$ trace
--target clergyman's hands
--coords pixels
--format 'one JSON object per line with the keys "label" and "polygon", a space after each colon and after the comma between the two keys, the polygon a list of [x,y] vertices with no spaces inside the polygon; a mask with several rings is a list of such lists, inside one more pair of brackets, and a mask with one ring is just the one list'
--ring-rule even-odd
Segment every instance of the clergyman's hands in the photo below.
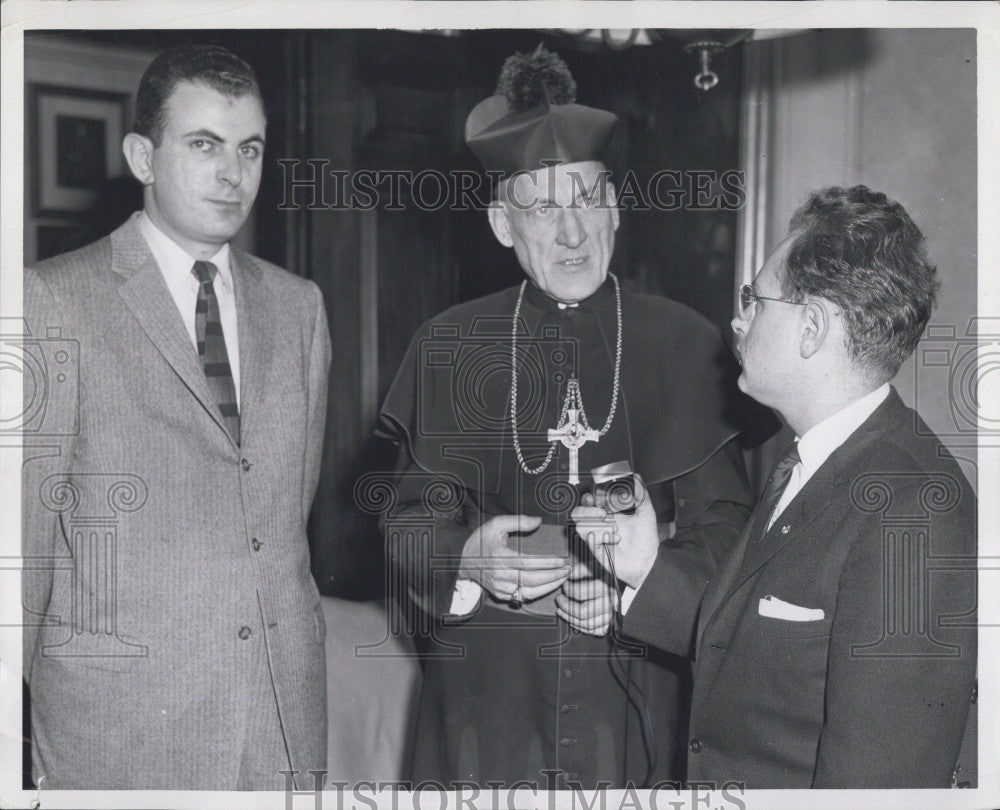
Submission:
{"label": "clergyman's hands", "polygon": [[570,570],[569,557],[524,555],[506,545],[508,534],[529,533],[541,526],[541,517],[520,515],[499,515],[488,520],[468,538],[464,547],[459,578],[471,580],[478,583],[499,601],[509,601],[518,589],[521,599],[526,602],[536,599],[558,588],[566,579]]}
{"label": "clergyman's hands", "polygon": [[588,544],[594,556],[601,565],[611,571],[608,555],[613,557],[614,568],[612,572],[618,579],[634,589],[639,588],[655,561],[660,543],[656,520],[656,515],[641,478],[635,474],[635,499],[638,506],[632,514],[607,512],[602,508],[595,506],[593,496],[589,494],[583,496],[581,504],[570,513],[577,532]]}
{"label": "clergyman's hands", "polygon": [[556,597],[556,609],[557,615],[578,631],[591,635],[600,636],[606,635],[613,619],[615,607],[615,598],[612,592],[612,587],[606,580],[595,578],[590,568],[585,563],[577,561],[574,565],[560,592]]}

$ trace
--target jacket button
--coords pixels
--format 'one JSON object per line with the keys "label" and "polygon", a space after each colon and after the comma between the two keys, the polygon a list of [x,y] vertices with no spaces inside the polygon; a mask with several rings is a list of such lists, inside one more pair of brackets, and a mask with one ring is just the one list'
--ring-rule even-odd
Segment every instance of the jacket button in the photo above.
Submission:
{"label": "jacket button", "polygon": [[245,640],[249,639],[252,634],[251,628],[247,626],[243,626],[238,630],[238,635],[241,640]]}
{"label": "jacket button", "polygon": [[563,671],[563,676],[567,679],[571,679],[573,674],[573,670],[569,668],[565,668]]}
{"label": "jacket button", "polygon": [[259,551],[262,545],[262,544],[257,538],[253,538],[251,542],[254,551]]}
{"label": "jacket button", "polygon": [[251,469],[252,465],[246,458],[242,458],[240,462],[243,470],[247,472]]}
{"label": "jacket button", "polygon": [[567,714],[578,709],[580,707],[575,704],[565,704],[561,706],[560,711],[561,714]]}
{"label": "jacket button", "polygon": [[692,738],[689,745],[689,748],[692,753],[699,753],[702,749],[702,743],[696,738]]}
{"label": "jacket button", "polygon": [[578,741],[574,738],[567,738],[569,737],[560,739],[560,745],[563,747],[567,747],[571,746]]}

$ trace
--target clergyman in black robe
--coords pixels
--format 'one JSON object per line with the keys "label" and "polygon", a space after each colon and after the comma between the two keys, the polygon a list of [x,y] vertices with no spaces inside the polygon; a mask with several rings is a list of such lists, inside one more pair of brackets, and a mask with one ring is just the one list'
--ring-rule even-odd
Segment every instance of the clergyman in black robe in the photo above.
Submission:
{"label": "clergyman in black robe", "polygon": [[[752,500],[738,443],[739,415],[733,361],[716,328],[688,308],[660,297],[633,293],[607,272],[619,218],[606,169],[594,159],[615,121],[612,114],[575,104],[571,94],[548,85],[541,99],[509,91],[509,59],[500,83],[508,92],[483,101],[469,116],[465,137],[485,167],[506,175],[489,215],[496,238],[513,250],[527,277],[521,286],[452,308],[427,322],[414,338],[382,408],[378,432],[399,444],[394,502],[387,506],[384,522],[389,562],[401,574],[413,604],[431,618],[411,775],[412,781],[510,786],[523,780],[543,789],[651,784],[683,777],[684,742],[690,675],[688,662],[621,639],[613,623],[621,588],[594,560],[569,523],[569,514],[593,483],[590,470],[622,461],[643,478],[658,513],[663,542],[677,546],[709,579],[750,512]],[[514,66],[560,63],[559,58],[540,50]]]}

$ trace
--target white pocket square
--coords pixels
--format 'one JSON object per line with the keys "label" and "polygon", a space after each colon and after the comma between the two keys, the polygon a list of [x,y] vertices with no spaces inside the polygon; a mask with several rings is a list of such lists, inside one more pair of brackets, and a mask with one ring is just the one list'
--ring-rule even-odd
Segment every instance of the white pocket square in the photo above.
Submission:
{"label": "white pocket square", "polygon": [[782,620],[802,622],[822,620],[825,616],[824,611],[818,608],[808,608],[789,603],[770,595],[759,599],[758,610],[759,615]]}

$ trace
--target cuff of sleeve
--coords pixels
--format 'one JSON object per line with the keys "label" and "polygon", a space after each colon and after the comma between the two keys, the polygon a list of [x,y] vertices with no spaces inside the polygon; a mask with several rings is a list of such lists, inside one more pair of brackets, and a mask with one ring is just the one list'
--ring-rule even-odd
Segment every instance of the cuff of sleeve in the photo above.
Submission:
{"label": "cuff of sleeve", "polygon": [[638,590],[624,584],[620,599],[619,611],[622,616],[626,615],[636,596]]}
{"label": "cuff of sleeve", "polygon": [[457,579],[455,586],[450,611],[451,615],[463,616],[472,612],[478,606],[482,593],[482,587],[474,581],[463,579]]}

